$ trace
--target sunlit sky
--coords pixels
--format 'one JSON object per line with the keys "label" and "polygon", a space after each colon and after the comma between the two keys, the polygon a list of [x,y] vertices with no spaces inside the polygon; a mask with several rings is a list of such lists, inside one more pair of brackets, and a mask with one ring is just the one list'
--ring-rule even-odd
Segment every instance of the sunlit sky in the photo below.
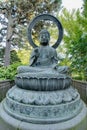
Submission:
{"label": "sunlit sky", "polygon": [[76,9],[81,8],[83,3],[83,0],[62,0],[62,5],[69,10],[72,10],[73,8]]}

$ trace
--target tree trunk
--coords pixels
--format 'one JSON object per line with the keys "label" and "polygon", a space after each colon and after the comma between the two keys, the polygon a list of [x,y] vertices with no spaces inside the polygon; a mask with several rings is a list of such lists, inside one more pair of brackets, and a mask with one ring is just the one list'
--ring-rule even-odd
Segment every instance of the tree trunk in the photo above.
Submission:
{"label": "tree trunk", "polygon": [[13,32],[13,27],[12,29],[13,22],[13,20],[10,13],[8,17],[8,22],[7,33],[6,42],[5,55],[4,62],[4,66],[6,66],[10,65],[10,55],[11,43],[11,39]]}

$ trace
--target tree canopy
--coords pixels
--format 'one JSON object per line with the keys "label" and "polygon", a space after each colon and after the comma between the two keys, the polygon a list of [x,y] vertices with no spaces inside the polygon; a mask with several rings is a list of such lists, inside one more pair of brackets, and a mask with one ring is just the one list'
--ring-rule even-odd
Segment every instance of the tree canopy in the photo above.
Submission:
{"label": "tree canopy", "polygon": [[[24,42],[23,33],[22,29],[26,26],[26,28],[32,18],[39,14],[44,13],[50,13],[54,15],[55,15],[56,11],[57,13],[60,8],[61,2],[61,0],[49,0],[51,1],[46,0],[42,1],[44,0],[31,0],[33,1],[25,0],[3,0],[3,1],[1,0],[0,3],[0,14],[3,14],[7,20],[5,30],[7,30],[6,35],[6,41],[5,58],[5,66],[8,66],[10,63],[10,49],[12,44],[14,45],[20,42]],[[0,39],[1,40],[3,40],[1,36]],[[3,28],[1,31],[2,32]],[[2,17],[1,18],[2,20]],[[4,34],[5,36],[5,33]]]}
{"label": "tree canopy", "polygon": [[80,74],[81,77],[82,75],[84,79],[87,80],[87,17],[86,19],[85,15],[81,14],[79,10],[75,11],[74,9],[71,13],[69,12],[65,9],[64,8],[63,13],[61,16],[61,20],[64,27],[64,41],[65,47],[67,50],[67,52],[66,52],[70,61],[71,61],[71,67],[73,72],[76,73]]}

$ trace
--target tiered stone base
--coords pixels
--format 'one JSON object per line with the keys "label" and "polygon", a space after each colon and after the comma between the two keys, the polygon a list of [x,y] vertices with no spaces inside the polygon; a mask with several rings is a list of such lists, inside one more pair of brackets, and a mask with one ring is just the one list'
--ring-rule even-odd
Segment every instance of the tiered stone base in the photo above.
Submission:
{"label": "tiered stone base", "polygon": [[71,87],[64,90],[52,91],[36,91],[26,90],[19,88],[16,86],[13,87],[13,88],[9,90],[6,96],[6,98],[3,103],[4,110],[10,115],[17,119],[27,121],[25,122],[40,123],[46,124],[49,123],[55,123],[63,121],[65,121],[74,117],[80,112],[83,106],[82,102],[81,102],[79,94],[75,89]]}
{"label": "tiered stone base", "polygon": [[53,91],[36,91],[26,90],[19,88],[16,86],[15,86],[9,90],[6,96],[6,97],[0,105],[0,130],[43,130],[87,130],[86,122],[87,120],[87,109],[82,100],[81,102],[80,96],[76,89],[75,89],[72,87],[67,88],[63,90]]}
{"label": "tiered stone base", "polygon": [[17,119],[13,117],[6,112],[3,107],[3,101],[0,105],[0,130],[87,130],[87,109],[84,103],[83,102],[83,107],[81,111],[78,115],[73,118],[66,121],[58,122],[59,123],[48,124],[50,123],[46,124],[37,124],[26,122],[27,121]]}

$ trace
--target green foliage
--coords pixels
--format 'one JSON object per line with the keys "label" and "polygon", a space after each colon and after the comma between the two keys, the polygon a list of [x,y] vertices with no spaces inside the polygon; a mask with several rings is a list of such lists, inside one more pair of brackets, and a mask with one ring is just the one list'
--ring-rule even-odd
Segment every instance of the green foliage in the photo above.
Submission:
{"label": "green foliage", "polygon": [[64,27],[65,34],[64,35],[64,43],[65,47],[67,50],[66,54],[68,55],[68,59],[70,60],[71,64],[72,72],[74,73],[78,73],[82,79],[87,80],[87,35],[86,31],[87,27],[87,18],[86,18],[80,14],[79,10],[77,11],[73,10],[71,13],[69,12],[65,9],[63,11],[63,15],[61,16],[61,20]]}
{"label": "green foliage", "polygon": [[87,19],[87,0],[84,0],[83,9],[83,14]]}
{"label": "green foliage", "polygon": [[12,64],[16,62],[21,62],[20,58],[18,56],[16,51],[14,50],[12,50],[11,53],[11,57],[10,64]]}
{"label": "green foliage", "polygon": [[16,63],[15,63],[11,65],[10,65],[7,67],[0,67],[0,79],[2,80],[3,79],[7,79],[14,80],[14,78],[17,73],[17,67],[22,63],[18,62]]}
{"label": "green foliage", "polygon": [[29,64],[29,60],[31,51],[31,48],[30,50],[20,49],[22,50],[18,50],[17,55],[18,53],[18,57],[20,58],[22,64]]}

